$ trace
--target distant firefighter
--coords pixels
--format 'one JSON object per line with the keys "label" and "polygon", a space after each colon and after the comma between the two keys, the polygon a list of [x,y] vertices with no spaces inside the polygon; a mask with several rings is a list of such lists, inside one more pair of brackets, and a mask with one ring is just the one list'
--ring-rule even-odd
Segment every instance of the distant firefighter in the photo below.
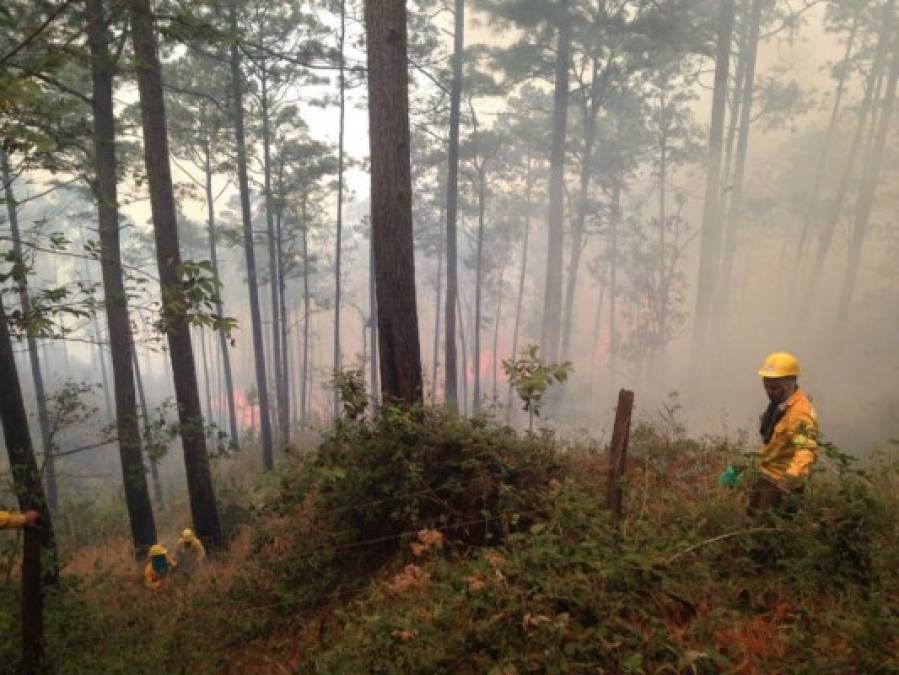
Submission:
{"label": "distant firefighter", "polygon": [[190,577],[204,564],[206,557],[206,552],[202,543],[194,534],[191,529],[184,529],[175,547],[174,558],[180,576],[182,574],[186,577]]}
{"label": "distant firefighter", "polygon": [[145,583],[147,587],[153,590],[158,590],[166,583],[172,571],[176,566],[176,563],[168,556],[168,552],[165,546],[161,544],[154,544],[149,551],[149,560],[145,567]]}

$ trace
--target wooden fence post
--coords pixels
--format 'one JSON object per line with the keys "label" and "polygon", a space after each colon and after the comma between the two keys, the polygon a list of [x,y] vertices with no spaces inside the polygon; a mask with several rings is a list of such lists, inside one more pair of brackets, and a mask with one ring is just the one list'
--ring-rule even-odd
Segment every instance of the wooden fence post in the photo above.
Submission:
{"label": "wooden fence post", "polygon": [[22,587],[21,606],[23,649],[22,672],[26,675],[36,675],[41,671],[44,647],[43,624],[43,592],[41,578],[41,530],[27,527],[24,531],[24,548],[22,566]]}
{"label": "wooden fence post", "polygon": [[625,473],[626,459],[630,430],[632,409],[634,400],[634,391],[621,389],[619,395],[610,449],[610,459],[607,489],[606,507],[610,510],[614,521],[618,521],[622,518],[623,504],[623,492],[621,484],[621,479]]}

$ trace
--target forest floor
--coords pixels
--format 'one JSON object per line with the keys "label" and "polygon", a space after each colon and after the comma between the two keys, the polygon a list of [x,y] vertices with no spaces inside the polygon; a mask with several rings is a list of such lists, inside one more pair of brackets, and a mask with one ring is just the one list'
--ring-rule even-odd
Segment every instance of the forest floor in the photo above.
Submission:
{"label": "forest floor", "polygon": [[[271,477],[252,482],[245,458],[218,470],[223,517],[232,536],[230,546],[191,583],[148,592],[124,537],[84,546],[68,558],[60,590],[48,595],[46,625],[50,672],[61,673],[652,673],[899,673],[899,464],[894,453],[873,453],[861,464],[828,447],[795,514],[747,517],[744,487],[727,491],[714,480],[727,462],[747,462],[746,447],[723,438],[688,439],[676,423],[638,424],[632,432],[623,521],[615,524],[604,507],[606,451],[587,442],[567,443],[547,433],[529,438],[487,422],[452,418],[434,409],[410,414],[391,410],[376,422],[343,421],[314,452],[291,454]],[[18,649],[17,583],[6,583],[0,593],[0,663],[6,672],[14,672]],[[186,506],[173,504],[162,530],[175,532]]]}

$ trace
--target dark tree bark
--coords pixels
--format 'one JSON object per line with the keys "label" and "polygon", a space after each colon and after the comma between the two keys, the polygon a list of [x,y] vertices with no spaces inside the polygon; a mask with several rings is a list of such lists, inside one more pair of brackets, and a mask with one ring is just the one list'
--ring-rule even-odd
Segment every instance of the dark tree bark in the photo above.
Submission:
{"label": "dark tree bark", "polygon": [[446,251],[447,279],[445,313],[445,405],[453,412],[458,412],[458,371],[456,347],[456,309],[458,290],[457,238],[458,200],[459,135],[461,100],[463,80],[464,30],[464,0],[455,0],[454,25],[454,48],[452,65],[453,71],[450,96],[450,117],[446,211]]}
{"label": "dark tree bark", "polygon": [[213,488],[203,426],[193,351],[188,324],[184,309],[186,303],[181,274],[181,263],[174,196],[170,166],[162,78],[152,12],[149,0],[131,0],[129,4],[143,131],[145,165],[148,177],[162,299],[162,311],[166,327],[179,419],[192,517],[195,531],[213,550],[222,546],[221,528]]}
{"label": "dark tree bark", "polygon": [[[342,367],[340,332],[341,292],[343,204],[344,154],[345,110],[345,59],[344,54],[346,27],[345,6],[345,0],[340,0],[339,65],[339,114],[338,137],[338,181],[335,259],[335,306],[333,340],[333,369],[336,374]],[[336,418],[340,413],[340,400],[339,391],[335,388],[333,400],[333,411]]]}
{"label": "dark tree bark", "polygon": [[557,361],[559,356],[563,298],[562,274],[564,243],[564,181],[567,117],[569,94],[569,72],[571,33],[570,19],[567,15],[568,1],[562,0],[561,11],[565,12],[558,28],[558,46],[555,73],[554,106],[550,163],[547,260],[541,342],[542,357],[548,364]]}
{"label": "dark tree bark", "polygon": [[3,304],[2,294],[0,294],[0,381],[3,385],[0,389],[0,418],[17,500],[21,511],[36,510],[42,514],[41,541],[44,548],[50,554],[47,566],[44,570],[44,582],[56,585],[58,578],[58,556],[50,511],[41,480],[41,476],[35,456],[28,425],[28,418],[23,399],[7,318]]}
{"label": "dark tree bark", "polygon": [[[374,252],[373,243],[371,243],[369,254],[369,319],[371,360],[370,393],[374,407],[377,408],[378,403],[381,399],[380,376],[378,357],[378,331],[376,282],[374,268]],[[372,231],[370,241],[373,242],[374,235]]]}
{"label": "dark tree bark", "polygon": [[408,111],[407,33],[405,0],[367,0],[365,6],[368,64],[372,214],[378,318],[381,383],[385,398],[409,404],[422,402],[423,390],[416,300],[411,198],[410,134]]}
{"label": "dark tree bark", "polygon": [[117,431],[124,490],[135,556],[139,560],[144,559],[150,546],[156,543],[156,529],[143,461],[134,381],[131,327],[121,261],[117,193],[116,138],[113,96],[113,81],[116,65],[109,46],[109,25],[102,0],[86,0],[85,21],[91,57],[93,132],[95,180],[93,186],[97,202],[101,254],[100,258],[113,373]]}
{"label": "dark tree bark", "polygon": [[734,17],[734,0],[721,0],[717,31],[717,53],[706,174],[705,196],[701,230],[700,253],[693,337],[693,358],[697,359],[705,348],[720,258],[722,237],[721,227],[720,188],[723,135],[729,71],[729,64]]}
{"label": "dark tree bark", "polygon": [[[58,507],[58,496],[53,455],[54,450],[51,438],[50,423],[40,357],[36,337],[29,333],[26,339],[38,412],[38,417],[44,460],[43,472],[47,482],[47,495],[50,508],[55,511]],[[2,176],[8,218],[14,253],[18,259],[24,262],[20,233],[18,223],[18,210],[13,188],[13,180],[6,151],[0,146],[0,172]],[[21,310],[26,316],[31,314],[31,303],[27,283],[24,279],[18,287]]]}
{"label": "dark tree bark", "polygon": [[742,87],[740,98],[740,114],[733,185],[728,211],[719,286],[718,304],[719,330],[723,329],[728,316],[731,290],[733,267],[742,215],[743,190],[754,94],[755,75],[759,38],[760,20],[763,0],[752,0],[751,4]]}
{"label": "dark tree bark", "polygon": [[[212,183],[212,165],[210,141],[204,119],[204,131],[205,135],[203,147],[204,155],[205,190],[207,206],[207,223],[210,251],[210,259],[216,279],[220,280],[219,268],[217,252],[217,241]],[[233,379],[230,356],[227,337],[224,331],[218,331],[219,344],[227,401],[231,445],[235,448],[239,448],[239,434],[237,426]],[[219,316],[224,316],[223,304],[220,293],[216,299],[216,311]]]}
{"label": "dark tree bark", "polygon": [[243,89],[240,52],[237,43],[237,0],[231,0],[229,5],[232,40],[230,56],[234,106],[233,110],[239,187],[248,283],[257,391],[259,399],[260,421],[263,466],[267,471],[274,468],[273,442],[267,385],[266,367],[261,320],[251,213],[244,124]]}
{"label": "dark tree bark", "polygon": [[38,675],[44,671],[43,665],[45,648],[43,615],[44,597],[43,586],[41,582],[42,557],[40,532],[30,529],[25,529],[22,562],[22,587],[21,606],[23,655],[21,668],[23,675]]}

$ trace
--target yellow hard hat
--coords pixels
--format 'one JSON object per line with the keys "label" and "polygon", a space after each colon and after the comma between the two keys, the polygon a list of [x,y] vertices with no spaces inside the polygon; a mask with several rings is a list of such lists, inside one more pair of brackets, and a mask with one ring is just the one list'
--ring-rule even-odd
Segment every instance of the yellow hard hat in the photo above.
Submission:
{"label": "yellow hard hat", "polygon": [[183,530],[181,534],[181,539],[185,540],[192,539],[194,535],[191,529],[188,528]]}
{"label": "yellow hard hat", "polygon": [[796,357],[789,353],[783,352],[776,352],[771,354],[767,357],[758,373],[762,378],[773,378],[794,377],[798,376],[800,372],[799,363]]}
{"label": "yellow hard hat", "polygon": [[155,544],[149,548],[149,556],[154,557],[163,555],[167,555],[167,550],[165,546],[161,544]]}

